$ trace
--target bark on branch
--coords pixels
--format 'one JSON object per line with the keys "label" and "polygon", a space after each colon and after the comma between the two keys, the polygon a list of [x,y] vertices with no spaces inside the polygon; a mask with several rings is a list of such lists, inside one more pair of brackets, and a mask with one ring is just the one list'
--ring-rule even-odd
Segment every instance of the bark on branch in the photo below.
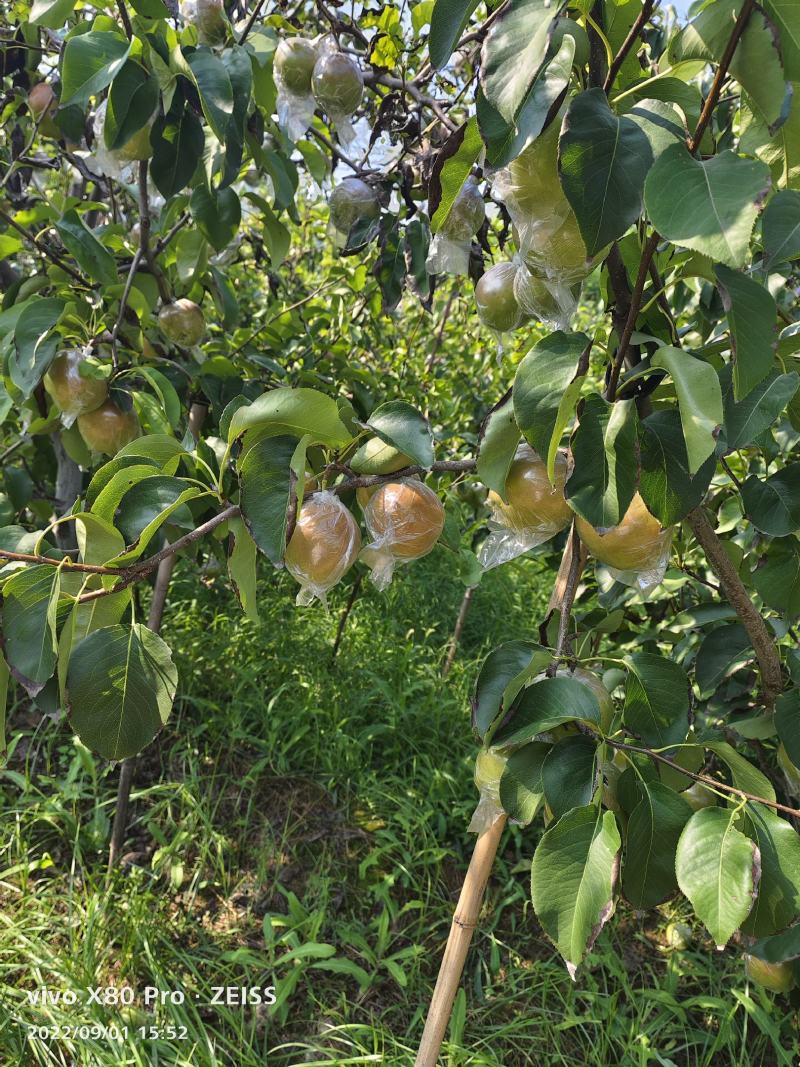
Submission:
{"label": "bark on branch", "polygon": [[760,670],[763,700],[766,707],[771,708],[783,688],[780,657],[773,637],[760,613],[754,605],[729,556],[704,512],[699,507],[688,514],[686,520],[704,551],[708,563],[718,580],[722,591],[744,626],[756,654]]}

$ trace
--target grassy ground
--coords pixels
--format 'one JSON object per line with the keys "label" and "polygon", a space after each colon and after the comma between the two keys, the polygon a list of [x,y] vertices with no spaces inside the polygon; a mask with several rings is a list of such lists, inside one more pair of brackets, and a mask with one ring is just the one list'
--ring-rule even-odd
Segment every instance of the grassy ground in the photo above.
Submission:
{"label": "grassy ground", "polygon": [[[462,591],[447,576],[449,561],[442,550],[399,576],[384,598],[369,590],[357,601],[335,667],[329,652],[347,589],[335,591],[331,614],[293,608],[290,579],[265,574],[261,625],[245,623],[222,581],[201,586],[178,572],[165,628],[181,669],[181,702],[167,729],[139,762],[124,868],[107,888],[104,867],[117,773],[76,745],[63,725],[20,708],[11,715],[11,733],[23,731],[0,783],[4,849],[0,861],[0,1065],[137,1064],[250,1067],[373,1063],[410,1065],[472,841],[464,830],[476,797],[470,778],[475,749],[468,724],[468,694],[480,657],[498,641],[534,631],[549,593],[536,561],[491,573],[475,596],[456,666],[446,684],[439,671]],[[504,841],[458,999],[443,1062],[452,1065],[663,1065],[788,1065],[798,1061],[797,1026],[785,1003],[747,985],[736,950],[719,955],[697,929],[691,949],[668,952],[663,931],[668,920],[684,918],[677,903],[643,919],[622,908],[573,985],[538,928],[528,898],[529,863],[538,831],[511,829]],[[212,1004],[213,987],[274,987],[277,1005]],[[147,988],[183,993],[183,1003],[143,1004]],[[31,1003],[31,992],[45,986],[59,1003]]]}

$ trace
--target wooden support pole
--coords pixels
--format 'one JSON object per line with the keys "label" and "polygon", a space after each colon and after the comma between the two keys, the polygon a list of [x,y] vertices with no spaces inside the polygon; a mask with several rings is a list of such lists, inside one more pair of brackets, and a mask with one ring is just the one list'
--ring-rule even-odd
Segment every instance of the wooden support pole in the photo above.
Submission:
{"label": "wooden support pole", "polygon": [[451,1014],[454,1001],[460,982],[467,954],[478,919],[486,886],[507,819],[504,813],[477,839],[455,912],[414,1067],[436,1067],[441,1047]]}

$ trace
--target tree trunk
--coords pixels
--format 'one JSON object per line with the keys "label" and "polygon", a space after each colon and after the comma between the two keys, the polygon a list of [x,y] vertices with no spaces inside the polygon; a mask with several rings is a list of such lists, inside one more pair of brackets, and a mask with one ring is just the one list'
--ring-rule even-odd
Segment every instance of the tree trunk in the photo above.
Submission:
{"label": "tree trunk", "polygon": [[[108,869],[109,875],[118,864],[121,855],[128,823],[128,811],[136,757],[129,757],[123,761],[121,766],[108,860]],[[147,626],[155,633],[160,632],[167,594],[176,559],[174,554],[163,559],[157,569]],[[195,402],[190,407],[188,419],[189,428],[197,441],[208,409],[206,404]]]}
{"label": "tree trunk", "polygon": [[469,609],[475,589],[475,587],[468,587],[464,593],[457,617],[453,633],[450,641],[446,658],[442,670],[442,677],[447,677],[453,665]]}

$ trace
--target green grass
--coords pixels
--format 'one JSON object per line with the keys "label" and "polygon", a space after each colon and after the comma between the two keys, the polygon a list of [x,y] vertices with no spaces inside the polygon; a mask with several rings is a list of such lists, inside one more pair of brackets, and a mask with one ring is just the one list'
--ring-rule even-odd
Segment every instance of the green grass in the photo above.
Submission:
{"label": "green grass", "polygon": [[[537,561],[490,573],[476,593],[454,670],[445,683],[439,672],[462,592],[448,575],[450,561],[442,550],[399,575],[385,596],[367,589],[354,609],[335,665],[329,651],[347,589],[334,591],[330,612],[293,608],[293,582],[281,573],[264,573],[261,625],[244,622],[222,579],[202,583],[178,570],[164,629],[180,665],[182,694],[172,721],[139,762],[124,866],[107,887],[104,866],[118,770],[92,758],[60,723],[20,705],[11,713],[10,732],[20,736],[0,783],[4,830],[0,872],[0,1065],[153,1064],[247,1067],[374,1063],[410,1065],[473,839],[464,831],[477,797],[470,777],[475,748],[469,729],[468,694],[480,659],[494,643],[535,634],[550,589]],[[689,951],[666,951],[663,930],[666,920],[685,917],[677,901],[642,919],[622,906],[573,984],[536,924],[528,896],[529,864],[540,829],[511,829],[504,838],[464,977],[443,1059],[450,1067],[528,1065],[790,1065],[798,1060],[797,1026],[785,1003],[747,985],[737,947],[717,954],[699,929]],[[211,986],[277,986],[277,1006],[209,1006]],[[44,1041],[28,1034],[28,1026],[129,1025],[128,1041],[78,1033]],[[86,988],[133,987],[139,1002],[130,1008],[86,1003]],[[76,994],[77,1004],[31,1006],[27,991],[43,986]],[[143,1008],[144,987],[185,990],[185,1003]],[[142,1040],[134,1031],[144,1025],[185,1027],[185,1039]]]}

